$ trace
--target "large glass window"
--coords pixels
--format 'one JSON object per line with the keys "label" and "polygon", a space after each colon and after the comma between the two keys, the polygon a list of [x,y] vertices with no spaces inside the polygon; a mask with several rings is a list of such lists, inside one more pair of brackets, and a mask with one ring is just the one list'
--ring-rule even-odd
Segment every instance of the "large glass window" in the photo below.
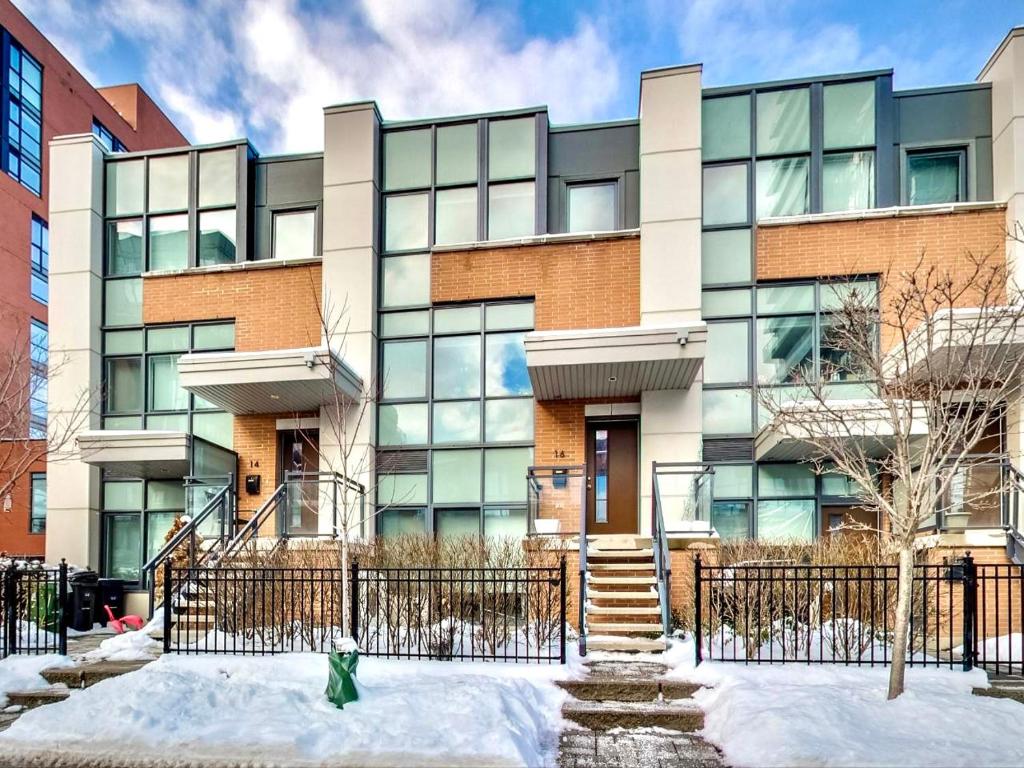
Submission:
{"label": "large glass window", "polygon": [[488,239],[498,239],[531,236],[535,234],[535,190],[533,181],[508,184],[491,184],[488,189]]}
{"label": "large glass window", "polygon": [[30,251],[31,273],[31,286],[30,290],[32,298],[44,305],[48,303],[49,290],[48,285],[49,250],[48,224],[33,213],[31,221],[31,238]]}
{"label": "large glass window", "polygon": [[703,221],[705,226],[710,226],[747,223],[749,218],[748,207],[748,163],[727,165],[708,166],[703,169]]}
{"label": "large glass window", "polygon": [[702,104],[702,154],[705,161],[737,158],[750,155],[750,100],[748,93],[734,96],[705,99]]}
{"label": "large glass window", "polygon": [[704,366],[704,384],[744,383],[749,381],[749,321],[743,320],[734,322],[713,322],[708,324],[707,349]]}
{"label": "large glass window", "polygon": [[757,534],[759,539],[783,541],[811,541],[814,537],[814,522],[816,503],[814,499],[798,500],[763,500],[758,500],[757,513]]}
{"label": "large glass window", "polygon": [[96,136],[107,152],[123,152],[128,150],[119,139],[97,119],[94,116],[92,124],[92,133]]}
{"label": "large glass window", "polygon": [[30,324],[30,342],[29,437],[35,439],[45,439],[47,432],[48,388],[48,328],[46,324],[33,318]]}
{"label": "large glass window", "polygon": [[428,254],[387,257],[381,260],[382,268],[382,306],[387,307],[394,307],[427,304],[429,299],[430,258]]}
{"label": "large glass window", "polygon": [[149,217],[149,270],[173,269],[182,269],[188,267],[188,214]]}
{"label": "large glass window", "polygon": [[791,153],[808,151],[810,147],[810,107],[809,88],[798,88],[780,91],[757,93],[757,151],[758,155]]}
{"label": "large glass window", "polygon": [[437,190],[435,197],[435,244],[440,245],[478,241],[478,204],[476,186]]}
{"label": "large glass window", "polygon": [[844,83],[825,86],[823,98],[824,146],[826,150],[873,145],[875,141],[875,80],[850,83]]}
{"label": "large glass window", "polygon": [[477,123],[456,125],[437,128],[436,173],[436,183],[440,185],[476,182],[478,175]]}
{"label": "large glass window", "polygon": [[708,435],[742,435],[750,432],[752,423],[752,406],[751,391],[747,389],[708,389],[703,392],[702,404],[703,408],[703,434]]}
{"label": "large glass window", "polygon": [[480,397],[480,369],[481,359],[480,336],[474,335],[435,338],[434,343],[433,368],[434,372],[434,397],[440,399]]}
{"label": "large glass window", "polygon": [[712,285],[747,282],[751,280],[752,265],[751,242],[751,231],[747,229],[705,231],[702,236],[702,281],[704,285]]}
{"label": "large glass window", "polygon": [[428,248],[428,196],[424,194],[390,196],[386,199],[385,212],[385,248],[388,251],[419,250]]}
{"label": "large glass window", "polygon": [[176,155],[172,156],[157,156],[149,159],[148,211],[165,211],[184,210],[188,208],[189,161],[189,155]]}
{"label": "large glass window", "polygon": [[823,157],[822,211],[860,210],[875,207],[875,185],[874,152],[870,151],[830,154]]}
{"label": "large glass window", "polygon": [[757,219],[763,218],[804,214],[809,211],[809,161],[807,157],[793,157],[758,161],[756,171]]}
{"label": "large glass window", "polygon": [[29,528],[29,533],[44,533],[46,529],[47,503],[46,473],[31,473],[31,502]]}
{"label": "large glass window", "polygon": [[959,202],[966,199],[965,178],[966,152],[961,148],[911,152],[907,154],[906,183],[907,202],[911,205],[923,205]]}
{"label": "large glass window", "polygon": [[[37,195],[41,195],[42,183],[42,84],[43,72],[41,64],[11,39],[8,51],[9,64],[6,76],[6,88],[0,88],[0,93],[6,96],[5,103],[0,103],[0,124],[6,128],[6,153],[0,160],[8,174]],[[4,51],[0,45],[0,60]]]}
{"label": "large glass window", "polygon": [[199,158],[198,203],[199,207],[233,206],[236,201],[237,169],[237,149],[231,149],[201,152]]}
{"label": "large glass window", "polygon": [[431,129],[414,130],[393,131],[385,134],[384,143],[384,179],[385,189],[390,190],[427,187],[431,182]]}
{"label": "large glass window", "polygon": [[236,259],[236,213],[234,209],[205,211],[199,212],[199,255],[198,262],[199,266],[208,266],[234,263]]}
{"label": "large glass window", "polygon": [[494,180],[535,176],[536,170],[536,120],[532,117],[510,120],[494,120],[489,123],[488,155],[489,159],[489,179]]}
{"label": "large glass window", "polygon": [[273,241],[272,254],[273,258],[313,258],[316,254],[316,230],[315,211],[311,210],[276,212],[273,216]]}
{"label": "large glass window", "polygon": [[106,478],[102,485],[103,531],[103,576],[122,579],[130,583],[142,581],[142,565],[156,555],[164,545],[175,519],[186,513],[187,503],[186,489],[181,480],[133,480]]}
{"label": "large glass window", "polygon": [[388,342],[383,345],[383,397],[387,399],[418,398],[426,396],[427,345],[425,341],[407,341],[405,342]]}
{"label": "large glass window", "polygon": [[122,216],[142,213],[144,209],[145,160],[139,159],[127,161],[109,162],[106,166],[106,212],[108,216]]}
{"label": "large glass window", "polygon": [[574,184],[568,186],[568,232],[593,232],[617,230],[616,211],[616,199],[617,185],[613,182]]}
{"label": "large glass window", "polygon": [[814,375],[813,369],[815,345],[814,316],[759,318],[757,322],[757,335],[756,360],[758,381],[763,384],[796,383],[812,380]]}

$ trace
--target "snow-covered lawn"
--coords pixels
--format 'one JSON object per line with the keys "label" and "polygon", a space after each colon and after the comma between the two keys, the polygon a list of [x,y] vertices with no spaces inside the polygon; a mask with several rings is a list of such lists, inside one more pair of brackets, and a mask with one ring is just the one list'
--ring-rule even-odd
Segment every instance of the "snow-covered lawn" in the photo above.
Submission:
{"label": "snow-covered lawn", "polygon": [[185,764],[228,758],[286,765],[552,765],[556,759],[564,694],[553,682],[569,673],[565,667],[437,662],[412,662],[361,658],[359,664],[360,700],[339,711],[326,700],[327,656],[318,654],[288,654],[264,658],[164,656],[136,672],[74,692],[68,700],[27,712],[0,736],[0,752],[19,749],[77,754],[98,760],[128,748],[132,756],[166,760],[169,754],[181,755]]}
{"label": "snow-covered lawn", "polygon": [[908,668],[905,694],[892,702],[886,700],[889,668],[830,666],[798,664],[753,665],[707,662],[694,669],[691,643],[676,643],[670,654],[675,665],[669,676],[709,685],[694,696],[705,713],[705,727],[701,735],[721,749],[729,766],[758,766],[1024,766],[1024,705],[1011,700],[974,696],[971,689],[988,685],[984,671]]}

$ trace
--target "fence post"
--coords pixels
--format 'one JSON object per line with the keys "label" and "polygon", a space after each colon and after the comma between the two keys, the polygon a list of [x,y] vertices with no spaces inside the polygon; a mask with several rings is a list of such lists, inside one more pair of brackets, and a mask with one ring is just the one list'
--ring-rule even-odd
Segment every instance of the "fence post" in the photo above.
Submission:
{"label": "fence post", "polygon": [[695,664],[699,665],[703,660],[702,637],[702,593],[701,580],[702,576],[701,569],[701,558],[699,552],[695,555],[694,562],[694,598],[695,602],[694,621],[695,649]]}
{"label": "fence post", "polygon": [[977,616],[977,570],[974,560],[968,550],[962,559],[963,603],[963,671],[972,671],[977,655],[976,639]]}
{"label": "fence post", "polygon": [[358,648],[359,621],[358,614],[359,569],[358,560],[353,560],[351,567],[350,592],[349,596],[350,602],[350,627],[352,638]]}
{"label": "fence post", "polygon": [[4,626],[4,638],[3,645],[0,649],[0,658],[13,654],[17,651],[16,644],[17,622],[15,605],[16,601],[15,587],[16,570],[13,564],[8,568],[3,570],[2,583],[0,587],[3,591],[3,615],[0,619]]}
{"label": "fence post", "polygon": [[560,574],[559,578],[560,600],[560,663],[565,665],[566,661],[566,586],[567,573],[566,564],[566,557],[563,555],[560,562]]}
{"label": "fence post", "polygon": [[163,599],[162,604],[163,612],[163,653],[169,653],[171,648],[172,607],[172,587],[171,582],[172,576],[171,559],[169,556],[164,560],[163,567]]}
{"label": "fence post", "polygon": [[58,644],[59,642],[58,653],[61,655],[67,655],[67,604],[68,568],[66,560],[62,557],[59,568],[58,599]]}

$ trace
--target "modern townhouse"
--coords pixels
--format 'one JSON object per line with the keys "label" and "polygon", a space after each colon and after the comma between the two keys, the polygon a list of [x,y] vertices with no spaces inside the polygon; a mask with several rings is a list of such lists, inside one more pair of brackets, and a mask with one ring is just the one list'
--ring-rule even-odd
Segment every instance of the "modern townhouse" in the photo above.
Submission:
{"label": "modern townhouse", "polygon": [[[737,538],[813,540],[862,515],[846,477],[813,472],[806,443],[779,433],[758,406],[759,389],[797,396],[802,375],[827,381],[836,402],[870,400],[873,388],[840,365],[825,333],[845,285],[872,284],[892,264],[957,266],[965,253],[996,254],[1017,270],[1024,246],[1005,235],[1020,220],[1024,185],[1024,29],[1014,29],[973,83],[897,92],[891,69],[704,89],[700,64],[641,73],[638,118],[585,125],[552,125],[545,108],[396,122],[384,120],[372,101],[324,108],[324,152],[267,157],[246,142],[113,154],[94,134],[61,136],[52,142],[53,295],[59,297],[50,319],[51,349],[69,359],[68,374],[50,383],[50,412],[67,412],[85,387],[104,396],[78,440],[78,457],[50,468],[48,559],[64,557],[141,588],[175,518],[186,511],[207,536],[226,544],[247,520],[262,539],[333,536],[338,530],[337,483],[361,493],[363,536],[406,533],[589,536],[591,585],[603,583],[610,608],[621,583],[649,567],[652,533],[665,534],[676,569],[685,567],[688,545]],[[1007,557],[1007,521],[997,506],[938,516],[927,530],[946,552],[967,547],[993,562]],[[977,451],[988,461],[1021,461],[1019,404],[1007,403],[1005,422]],[[626,620],[590,616],[594,634],[642,633],[658,597]],[[964,484],[993,482],[984,467],[965,471]],[[655,505],[664,515],[664,531],[653,531]]]}
{"label": "modern townhouse", "polygon": [[0,0],[0,239],[0,335],[0,367],[3,371],[2,407],[4,428],[0,474],[16,475],[14,486],[0,501],[0,553],[41,556],[45,553],[46,499],[47,364],[49,285],[49,205],[50,197],[48,144],[56,135],[91,132],[108,153],[188,144],[185,138],[136,83],[95,89],[9,0]]}

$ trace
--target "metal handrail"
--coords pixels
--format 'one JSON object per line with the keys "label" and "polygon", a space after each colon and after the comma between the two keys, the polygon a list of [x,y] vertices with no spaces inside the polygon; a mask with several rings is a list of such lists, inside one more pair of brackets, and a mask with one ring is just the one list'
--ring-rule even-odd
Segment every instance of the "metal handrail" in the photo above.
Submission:
{"label": "metal handrail", "polygon": [[222,555],[224,559],[235,555],[258,531],[261,526],[280,502],[286,496],[286,484],[282,483],[275,490],[269,498],[262,504],[245,524],[225,546]]}
{"label": "metal handrail", "polygon": [[655,563],[656,578],[658,589],[663,631],[666,638],[671,635],[671,610],[670,605],[671,561],[668,549],[656,467],[658,463],[654,463],[654,470],[652,474],[652,547]]}

